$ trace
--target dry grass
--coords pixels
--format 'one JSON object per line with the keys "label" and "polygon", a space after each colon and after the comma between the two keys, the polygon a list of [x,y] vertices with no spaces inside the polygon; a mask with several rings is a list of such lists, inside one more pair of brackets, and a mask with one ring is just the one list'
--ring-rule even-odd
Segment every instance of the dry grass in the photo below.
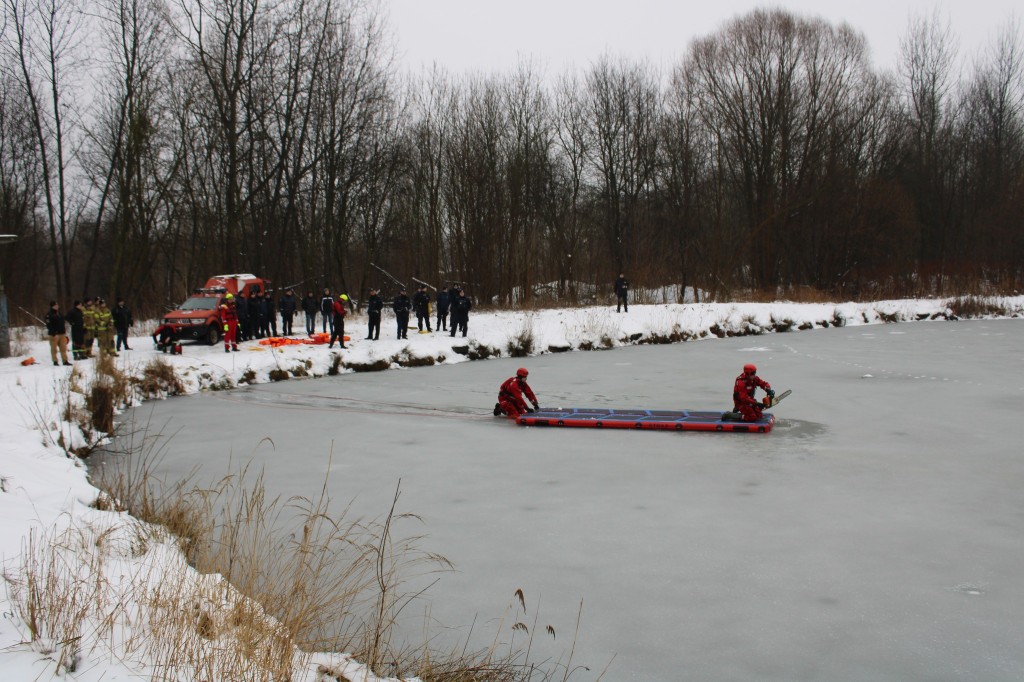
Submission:
{"label": "dry grass", "polygon": [[161,357],[157,356],[150,359],[148,363],[142,368],[141,376],[131,378],[143,398],[162,397],[170,395],[179,395],[185,392],[184,385],[171,364]]}
{"label": "dry grass", "polygon": [[33,529],[25,541],[15,571],[8,573],[5,569],[4,578],[10,603],[25,629],[25,638],[37,652],[53,661],[55,677],[75,672],[81,659],[81,643],[89,618],[91,607],[101,589],[101,574],[93,560],[82,561],[76,535],[53,531],[49,534]]}
{"label": "dry grass", "polygon": [[769,303],[783,301],[798,303],[835,303],[838,297],[834,292],[821,290],[811,286],[797,285],[764,290],[756,290],[737,292],[728,300],[732,302],[742,302]]}
{"label": "dry grass", "polygon": [[13,327],[9,329],[9,334],[11,357],[16,357],[30,354],[31,345],[43,339],[39,328],[31,327]]}
{"label": "dry grass", "polygon": [[510,336],[506,344],[506,351],[510,357],[525,357],[530,355],[534,352],[536,344],[534,328],[534,323],[532,314],[526,314],[523,319],[521,328]]}
{"label": "dry grass", "polygon": [[114,433],[114,417],[118,410],[130,404],[132,381],[127,374],[118,369],[110,355],[101,355],[96,361],[94,377],[92,383],[86,390],[86,409],[91,418],[89,424],[94,432]]}
{"label": "dry grass", "polygon": [[317,497],[269,498],[261,474],[244,470],[208,486],[196,487],[193,476],[169,486],[153,475],[167,441],[138,432],[122,439],[123,451],[111,455],[100,469],[96,479],[106,493],[96,506],[126,510],[137,518],[169,528],[191,564],[202,573],[218,573],[250,601],[235,603],[227,614],[220,609],[190,606],[209,602],[214,597],[199,595],[185,583],[163,585],[154,600],[163,615],[170,632],[158,648],[161,665],[183,676],[185,670],[209,670],[213,679],[242,679],[238,652],[220,652],[230,660],[211,661],[205,648],[188,643],[195,637],[219,641],[227,631],[249,659],[256,656],[271,679],[287,679],[295,651],[348,651],[380,675],[419,675],[423,680],[454,681],[555,679],[555,672],[527,661],[521,650],[510,647],[499,656],[496,647],[480,652],[467,652],[464,648],[438,652],[429,644],[413,646],[398,643],[393,631],[403,609],[420,594],[405,592],[406,580],[451,568],[445,558],[419,550],[421,535],[395,535],[396,525],[420,522],[415,515],[398,513],[398,491],[386,518],[377,521],[347,520],[348,510],[333,514],[326,479]]}
{"label": "dry grass", "polygon": [[[408,590],[408,580],[451,568],[444,558],[418,549],[423,537],[395,530],[419,521],[415,515],[398,513],[398,491],[384,520],[348,520],[348,510],[333,511],[325,481],[317,496],[283,499],[267,495],[262,473],[241,470],[209,485],[197,486],[194,475],[169,483],[154,474],[169,441],[145,428],[129,428],[94,471],[94,482],[103,490],[93,505],[95,509],[131,513],[131,519],[118,515],[122,549],[110,550],[107,530],[73,529],[43,537],[31,536],[19,566],[4,576],[17,616],[26,625],[26,640],[54,661],[58,674],[73,672],[82,660],[82,647],[109,647],[112,654],[152,667],[154,679],[290,679],[309,658],[305,652],[350,652],[378,674],[449,682],[563,680],[580,670],[569,663],[534,663],[516,637],[528,627],[516,620],[508,643],[499,631],[492,647],[470,652],[467,645],[439,650],[432,635],[413,647],[394,634],[403,610],[422,593]],[[74,370],[64,388],[66,417],[76,415],[94,436],[113,432],[115,411],[130,403],[134,389],[148,396],[182,391],[172,367],[158,358],[132,381],[107,358],[102,358],[91,384]],[[137,562],[129,579],[108,580],[107,565],[129,556]],[[169,541],[198,573],[176,565],[172,554],[145,561]],[[119,562],[111,571],[123,577],[125,569]],[[412,365],[418,357],[391,358]],[[336,672],[327,666],[324,680]]]}
{"label": "dry grass", "polygon": [[1012,313],[1002,304],[989,298],[978,296],[962,296],[948,301],[947,306],[952,314],[959,318],[977,318],[1003,316],[1007,316]]}

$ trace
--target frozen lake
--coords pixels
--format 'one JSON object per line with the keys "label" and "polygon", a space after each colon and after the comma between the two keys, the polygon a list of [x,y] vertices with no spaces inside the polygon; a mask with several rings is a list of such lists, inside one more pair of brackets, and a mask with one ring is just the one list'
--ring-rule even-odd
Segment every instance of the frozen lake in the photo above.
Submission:
{"label": "frozen lake", "polygon": [[[539,608],[536,654],[548,655],[547,623],[559,633],[552,653],[569,647],[581,600],[584,614],[573,661],[592,669],[571,679],[590,680],[615,656],[604,680],[1024,680],[1024,361],[1024,321],[920,322],[822,330],[422,368],[272,384],[146,404],[136,417],[178,431],[161,469],[181,477],[199,464],[212,480],[251,458],[282,496],[318,493],[334,447],[329,490],[338,509],[354,497],[353,512],[376,518],[386,513],[401,478],[400,510],[424,517],[425,549],[447,557],[456,567],[428,592],[429,602],[412,607],[450,626],[474,626],[487,644],[516,589],[523,589],[531,615]],[[795,392],[774,410],[779,420],[771,435],[525,428],[489,416],[500,382],[525,365],[542,405],[729,409],[732,381],[748,361],[776,388]]]}

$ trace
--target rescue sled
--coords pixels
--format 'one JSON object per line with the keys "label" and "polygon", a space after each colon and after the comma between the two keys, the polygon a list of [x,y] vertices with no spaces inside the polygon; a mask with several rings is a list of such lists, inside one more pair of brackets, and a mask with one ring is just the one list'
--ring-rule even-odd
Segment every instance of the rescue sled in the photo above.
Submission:
{"label": "rescue sled", "polygon": [[517,417],[516,423],[525,426],[545,426],[629,429],[764,433],[770,432],[775,421],[774,415],[764,414],[761,419],[751,422],[734,421],[725,416],[734,414],[716,411],[586,408],[541,408],[537,411]]}

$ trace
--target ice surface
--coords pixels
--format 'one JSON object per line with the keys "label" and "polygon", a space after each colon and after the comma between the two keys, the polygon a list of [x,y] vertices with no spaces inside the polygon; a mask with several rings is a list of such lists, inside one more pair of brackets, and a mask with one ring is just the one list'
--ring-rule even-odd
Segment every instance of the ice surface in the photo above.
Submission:
{"label": "ice surface", "polygon": [[[138,418],[177,433],[161,468],[180,477],[199,464],[212,480],[250,459],[267,470],[266,482],[283,496],[318,493],[332,452],[330,490],[334,499],[367,516],[383,515],[401,478],[400,509],[424,517],[425,547],[450,559],[456,567],[410,608],[410,638],[418,642],[423,612],[450,626],[468,626],[477,615],[475,642],[487,645],[516,588],[524,591],[530,611],[540,611],[534,657],[555,656],[569,647],[581,600],[584,615],[573,661],[593,670],[572,679],[591,679],[615,656],[605,680],[756,679],[891,679],[1018,680],[1024,678],[1024,513],[1022,439],[1024,323],[1017,320],[854,327],[652,346],[492,361],[296,381],[156,402],[135,410]],[[749,360],[777,390],[792,388],[795,393],[775,409],[778,421],[771,435],[677,433],[526,428],[490,416],[499,383],[525,364],[542,405],[715,409],[730,408],[732,380]],[[558,639],[541,634],[550,623]]]}

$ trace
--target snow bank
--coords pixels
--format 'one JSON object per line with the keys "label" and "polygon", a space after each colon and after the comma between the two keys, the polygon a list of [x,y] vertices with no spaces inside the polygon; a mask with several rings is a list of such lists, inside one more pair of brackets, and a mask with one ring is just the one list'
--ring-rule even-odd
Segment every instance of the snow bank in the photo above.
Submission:
{"label": "snow bank", "polygon": [[[83,403],[70,382],[88,383],[96,368],[93,359],[76,363],[74,370],[52,366],[46,341],[22,342],[38,364],[22,366],[25,355],[0,361],[0,385],[5,409],[0,414],[0,551],[8,588],[0,594],[0,665],[7,679],[36,679],[65,674],[79,680],[133,680],[153,672],[170,647],[194,647],[196,657],[204,655],[204,648],[233,649],[230,628],[217,627],[215,637],[202,629],[223,622],[223,613],[243,598],[216,576],[202,576],[191,570],[166,536],[125,515],[92,507],[100,493],[89,481],[83,463],[68,451],[87,446],[97,437],[84,432],[67,417]],[[270,347],[247,341],[239,352],[225,353],[223,348],[184,344],[183,356],[159,355],[148,337],[131,338],[133,349],[115,359],[120,371],[139,378],[156,355],[175,368],[182,393],[229,389],[240,384],[430,364],[451,364],[485,357],[565,352],[643,343],[661,343],[750,334],[781,333],[804,329],[897,322],[956,319],[947,300],[898,300],[869,303],[633,305],[624,315],[604,307],[471,314],[467,338],[440,332],[420,334],[411,328],[408,340],[397,340],[393,317],[384,319],[381,341],[365,341],[365,319],[349,319],[346,327],[352,339],[344,350],[308,345]],[[72,623],[52,623],[19,609],[28,590],[41,588],[53,599],[90,599],[99,606],[120,605],[117,619],[101,618],[101,608]],[[319,680],[340,673],[352,680],[377,679],[347,656],[293,652],[293,680]],[[160,601],[154,595],[169,586],[186,591],[197,606],[189,621],[176,631],[188,641],[163,641],[147,623],[160,625],[171,615],[147,609]],[[1024,316],[1024,297],[986,299],[1012,317]],[[259,662],[236,660],[238,674]]]}

